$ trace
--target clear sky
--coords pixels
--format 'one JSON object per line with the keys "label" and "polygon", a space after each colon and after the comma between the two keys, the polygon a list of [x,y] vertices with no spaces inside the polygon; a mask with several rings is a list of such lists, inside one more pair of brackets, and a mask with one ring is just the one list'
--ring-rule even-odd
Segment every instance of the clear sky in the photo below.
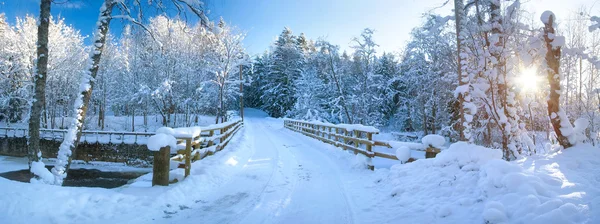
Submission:
{"label": "clear sky", "polygon": [[[421,24],[423,14],[434,9],[437,14],[450,15],[453,1],[449,0],[448,6],[439,9],[447,0],[219,0],[205,0],[209,13],[209,19],[216,20],[222,16],[227,22],[238,27],[247,33],[245,44],[250,54],[258,54],[267,49],[276,36],[280,34],[285,26],[289,27],[297,34],[302,32],[312,39],[323,37],[333,43],[338,45],[347,50],[352,38],[359,35],[363,28],[372,28],[376,30],[374,37],[375,41],[380,45],[378,52],[384,52],[398,51],[410,39],[410,32],[412,28]],[[90,35],[98,13],[102,0],[56,0],[67,3],[53,5],[52,14],[64,17],[67,23],[73,24],[77,28],[85,35]],[[600,0],[522,0],[523,7],[535,13],[534,17],[539,19],[539,14],[546,10],[554,11],[559,20],[584,5],[595,15],[600,15]],[[16,16],[22,16],[28,13],[37,15],[39,8],[38,4],[39,0],[0,0],[0,13],[5,13],[12,24]],[[111,26],[112,32],[120,32],[122,24],[116,23]]]}

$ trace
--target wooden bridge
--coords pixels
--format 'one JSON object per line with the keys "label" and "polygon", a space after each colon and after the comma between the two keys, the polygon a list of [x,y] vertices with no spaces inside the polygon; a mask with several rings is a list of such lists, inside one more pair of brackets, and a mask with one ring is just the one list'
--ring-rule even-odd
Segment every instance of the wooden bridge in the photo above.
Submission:
{"label": "wooden bridge", "polygon": [[[224,149],[244,124],[242,120],[235,120],[229,122],[201,127],[181,128],[170,129],[176,142],[173,147],[169,146],[162,147],[156,152],[150,153],[153,163],[153,185],[169,185],[169,173],[174,169],[184,169],[184,177],[190,175],[193,162],[204,158]],[[284,119],[283,127],[340,148],[344,150],[350,150],[355,154],[361,154],[367,157],[368,169],[374,169],[371,159],[377,157],[394,160],[399,159],[389,150],[393,148],[390,142],[373,140],[380,131],[373,127],[359,125],[335,124],[288,119]],[[156,132],[127,132],[95,131],[85,130],[82,134],[81,142],[101,144],[121,144],[146,145],[149,139],[161,132],[159,128]],[[11,138],[22,138],[27,136],[28,128],[0,127],[0,137]],[[63,140],[67,130],[57,129],[40,129],[40,135],[42,139],[58,141]],[[423,151],[427,151],[426,158],[435,156],[440,149],[423,147]],[[189,129],[195,131],[188,131],[188,134],[176,134]]]}

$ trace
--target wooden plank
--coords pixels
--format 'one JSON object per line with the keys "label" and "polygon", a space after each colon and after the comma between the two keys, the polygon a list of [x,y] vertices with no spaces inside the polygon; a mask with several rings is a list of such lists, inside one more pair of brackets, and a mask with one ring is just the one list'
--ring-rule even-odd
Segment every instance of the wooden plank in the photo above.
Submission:
{"label": "wooden plank", "polygon": [[389,143],[385,142],[378,141],[374,141],[374,144],[372,145],[379,146],[383,146],[385,147],[392,148],[391,144],[390,146]]}
{"label": "wooden plank", "polygon": [[374,154],[376,157],[380,157],[394,160],[398,160],[396,156],[395,155],[391,155],[383,153],[378,152],[374,152]]}
{"label": "wooden plank", "polygon": [[189,176],[191,171],[191,139],[186,139],[185,160],[185,166],[186,164],[185,171],[185,177]]}

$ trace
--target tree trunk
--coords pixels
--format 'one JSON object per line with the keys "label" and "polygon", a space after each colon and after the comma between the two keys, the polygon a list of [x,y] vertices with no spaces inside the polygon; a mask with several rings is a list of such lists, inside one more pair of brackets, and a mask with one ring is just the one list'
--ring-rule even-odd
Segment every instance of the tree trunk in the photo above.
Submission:
{"label": "tree trunk", "polygon": [[32,162],[37,162],[41,159],[40,142],[40,123],[42,107],[45,105],[45,88],[46,82],[49,51],[48,48],[48,38],[50,18],[51,0],[42,0],[40,6],[40,15],[38,29],[37,59],[36,70],[34,78],[35,82],[35,90],[34,101],[31,107],[31,112],[29,122],[28,152],[29,164],[31,169]]}
{"label": "tree trunk", "polygon": [[340,103],[344,111],[345,115],[347,119],[348,124],[352,124],[353,122],[347,107],[345,100],[345,96],[342,89],[339,81],[337,77],[336,72],[334,66],[333,57],[330,53],[330,64],[332,75],[332,77],[336,85],[338,92],[338,93],[340,96]]}
{"label": "tree trunk", "polygon": [[134,110],[132,106],[132,132],[135,132],[135,108]]}
{"label": "tree trunk", "polygon": [[[547,52],[545,57],[548,69],[547,70],[547,78],[550,85],[550,93],[548,101],[548,113],[552,125],[557,137],[557,140],[564,149],[572,146],[566,136],[563,136],[561,129],[561,119],[566,117],[566,112],[560,110],[560,95],[561,89],[560,84],[559,63],[561,52],[560,47],[553,47],[551,43],[555,39],[548,36],[555,36],[555,31],[553,26],[554,20],[554,15],[551,15],[548,21],[544,21],[545,25],[544,30],[544,37],[546,44]],[[563,116],[559,116],[562,111]],[[569,120],[564,122],[570,122]]]}
{"label": "tree trunk", "polygon": [[[466,79],[469,77],[463,77],[462,60],[462,56],[465,52],[462,52],[462,41],[461,34],[463,29],[462,24],[464,9],[463,0],[454,0],[455,14],[456,33],[457,49],[457,68],[458,88],[462,87],[467,84]],[[466,141],[468,140],[465,134],[465,121],[466,123],[464,105],[465,101],[465,97],[463,93],[458,93],[459,111],[459,115],[460,119],[458,123],[459,141]]]}
{"label": "tree trunk", "polygon": [[56,180],[55,184],[62,185],[63,180],[66,176],[70,166],[72,158],[76,156],[76,149],[80,139],[85,119],[93,89],[93,81],[96,77],[99,69],[99,64],[104,48],[111,18],[111,14],[116,2],[113,0],[105,0],[101,8],[100,14],[97,23],[96,31],[94,35],[94,42],[90,53],[89,64],[83,76],[81,86],[86,88],[81,88],[79,96],[75,99],[74,116],[77,117],[73,121],[69,128],[65,138],[62,143],[59,149],[57,161],[55,166],[52,170]]}

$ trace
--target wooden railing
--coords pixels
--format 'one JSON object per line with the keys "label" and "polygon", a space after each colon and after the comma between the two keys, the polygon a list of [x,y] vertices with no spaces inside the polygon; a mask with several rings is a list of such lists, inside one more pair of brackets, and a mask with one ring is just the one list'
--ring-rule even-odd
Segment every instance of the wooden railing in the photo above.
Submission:
{"label": "wooden railing", "polygon": [[[156,133],[150,132],[124,132],[106,131],[84,130],[81,137],[80,142],[87,142],[92,143],[96,142],[100,143],[131,144],[137,144],[141,145],[146,144],[146,139]],[[53,140],[63,140],[67,132],[67,129],[40,129],[40,136],[42,139]],[[0,127],[0,136],[7,137],[28,137],[28,128],[4,127]]]}
{"label": "wooden railing", "polygon": [[177,167],[185,169],[185,177],[190,176],[192,162],[203,159],[207,156],[210,156],[226,147],[236,132],[244,125],[241,119],[236,121],[213,125],[206,127],[200,127],[201,131],[200,135],[184,137],[176,137],[177,141],[177,155],[170,157],[166,157],[171,150],[169,146],[164,147],[155,153],[155,159],[153,171],[153,185],[161,185],[166,186],[169,182],[169,178],[170,162],[164,162],[169,160],[173,161],[182,162]]}
{"label": "wooden railing", "polygon": [[[395,155],[392,155],[379,152],[373,151],[374,147],[379,146],[389,148],[393,148],[387,143],[373,140],[373,135],[377,134],[380,132],[372,127],[364,126],[361,128],[360,126],[342,125],[338,125],[321,123],[317,123],[288,119],[284,119],[284,126],[289,129],[303,134],[308,136],[347,150],[351,150],[356,154],[361,153],[369,158],[380,157],[394,160],[398,160]],[[372,164],[369,164],[369,169],[373,170],[374,168]]]}

